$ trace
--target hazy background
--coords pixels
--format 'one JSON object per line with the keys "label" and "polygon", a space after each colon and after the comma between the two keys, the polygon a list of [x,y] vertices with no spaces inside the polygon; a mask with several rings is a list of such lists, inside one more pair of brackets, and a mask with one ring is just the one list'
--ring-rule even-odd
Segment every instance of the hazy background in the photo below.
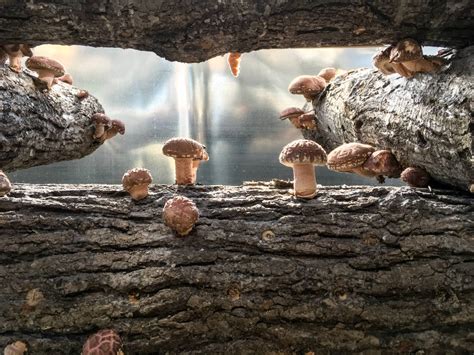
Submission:
{"label": "hazy background", "polygon": [[[377,48],[264,50],[243,54],[240,77],[234,78],[231,74],[225,57],[217,57],[200,64],[187,64],[166,61],[153,53],[119,49],[45,45],[35,48],[35,55],[49,56],[63,63],[74,79],[74,85],[87,90],[99,99],[109,117],[122,120],[126,126],[126,135],[114,137],[92,154],[82,159],[27,169],[8,174],[14,182],[46,183],[120,183],[123,172],[134,167],[144,167],[151,170],[155,183],[174,183],[174,161],[161,153],[162,143],[174,136],[190,137],[206,145],[211,159],[202,164],[198,174],[198,182],[204,184],[222,184],[237,185],[246,180],[292,179],[292,170],[278,163],[278,156],[283,146],[303,136],[287,120],[281,121],[278,117],[281,110],[290,106],[302,107],[305,102],[304,97],[288,94],[287,87],[292,78],[304,74],[317,74],[321,68],[330,66],[345,69],[371,66],[371,58]],[[334,173],[318,167],[317,171],[318,183],[325,185],[342,184],[377,184],[374,179],[367,179],[351,174]],[[399,184],[398,180],[388,179],[387,184]]]}

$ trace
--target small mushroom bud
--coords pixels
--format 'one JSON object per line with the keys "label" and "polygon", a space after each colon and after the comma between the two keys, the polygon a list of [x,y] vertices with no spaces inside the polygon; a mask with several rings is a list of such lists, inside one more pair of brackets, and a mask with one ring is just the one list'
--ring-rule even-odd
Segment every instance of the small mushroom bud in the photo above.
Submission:
{"label": "small mushroom bud", "polygon": [[38,73],[38,79],[46,84],[48,91],[52,87],[55,77],[61,77],[66,73],[62,64],[52,59],[46,57],[40,56],[33,56],[27,60],[25,64],[26,64],[27,68]]}
{"label": "small mushroom bud", "polygon": [[238,77],[240,70],[241,54],[237,52],[230,52],[228,56],[228,63],[231,71],[234,77]]}
{"label": "small mushroom bud", "polygon": [[71,85],[73,84],[73,80],[72,76],[68,73],[67,73],[62,76],[55,78],[56,81],[60,81],[65,83]]}
{"label": "small mushroom bud", "polygon": [[118,333],[111,329],[105,329],[97,332],[89,337],[83,346],[82,355],[97,355],[101,354],[108,355],[123,355],[122,341]]}
{"label": "small mushroom bud", "polygon": [[0,197],[2,197],[6,195],[11,191],[12,187],[10,180],[8,178],[4,172],[0,170]]}
{"label": "small mushroom bud", "polygon": [[89,95],[88,91],[84,90],[79,90],[76,95],[77,98],[81,101],[89,96]]}
{"label": "small mushroom bud", "polygon": [[302,75],[295,78],[289,85],[288,89],[291,94],[303,95],[307,101],[311,101],[317,98],[323,91],[326,86],[326,80],[319,76]]}
{"label": "small mushroom bud", "polygon": [[416,167],[409,167],[402,171],[400,178],[411,187],[426,188],[428,185],[430,180],[430,176],[424,169]]}
{"label": "small mushroom bud", "polygon": [[395,156],[388,150],[379,150],[372,153],[369,157],[364,163],[362,167],[364,169],[371,172],[375,175],[379,175],[386,176],[392,178],[397,178],[400,176],[401,168]]}
{"label": "small mushroom bud", "polygon": [[163,215],[164,223],[175,231],[180,236],[185,236],[189,234],[193,228],[199,217],[199,211],[193,201],[183,196],[176,196],[166,202],[163,211]]}
{"label": "small mushroom bud", "polygon": [[17,341],[13,343],[6,346],[4,350],[4,355],[22,355],[27,351],[27,347],[25,343],[21,341]]}
{"label": "small mushroom bud", "polygon": [[299,139],[287,144],[281,151],[279,158],[280,163],[286,166],[293,168],[294,180],[294,195],[297,197],[311,199],[318,193],[314,165],[325,165],[327,159],[325,150],[320,145],[313,141],[304,139]]}
{"label": "small mushroom bud", "polygon": [[123,175],[122,181],[123,189],[131,195],[132,199],[136,201],[144,199],[148,196],[148,187],[152,182],[152,177],[150,171],[146,169],[142,168],[136,168],[129,170]]}
{"label": "small mushroom bud", "polygon": [[95,113],[91,118],[91,123],[92,121],[95,125],[95,131],[92,138],[103,141],[105,140],[105,131],[109,129],[111,126],[112,122],[110,118],[103,113]]}
{"label": "small mushroom bud", "polygon": [[186,138],[171,138],[164,143],[162,150],[163,154],[175,159],[175,164],[176,184],[181,185],[191,185],[195,183],[195,176],[193,168],[193,160],[202,158],[204,149],[202,144],[192,139]]}
{"label": "small mushroom bud", "polygon": [[111,120],[111,122],[110,127],[106,129],[105,133],[102,137],[102,141],[104,142],[104,141],[112,138],[118,134],[123,135],[124,135],[125,131],[125,126],[123,122],[119,120]]}

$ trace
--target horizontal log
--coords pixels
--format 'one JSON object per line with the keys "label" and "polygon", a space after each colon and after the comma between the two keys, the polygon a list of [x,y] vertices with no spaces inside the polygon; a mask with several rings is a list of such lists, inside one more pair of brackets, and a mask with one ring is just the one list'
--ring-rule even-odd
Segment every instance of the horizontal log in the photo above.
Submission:
{"label": "horizontal log", "polygon": [[436,182],[467,190],[474,184],[474,105],[474,46],[461,50],[449,66],[440,73],[432,74],[419,73],[412,79],[403,78],[397,74],[386,76],[373,69],[359,69],[338,77],[328,85],[321,98],[313,102],[316,118],[316,129],[302,131],[305,137],[317,141],[329,151],[342,144],[355,141],[370,144],[378,148],[391,150],[403,167],[415,166],[424,168]]}
{"label": "horizontal log", "polygon": [[57,84],[49,91],[44,91],[36,86],[34,78],[24,72],[18,74],[6,67],[0,67],[0,170],[11,171],[67,160],[78,159],[90,154],[102,144],[93,139],[94,128],[91,119],[92,115],[97,112],[103,112],[103,108],[93,95],[81,100],[76,95],[81,89],[62,83]]}
{"label": "horizontal log", "polygon": [[[427,353],[466,353],[474,351],[474,209],[470,195],[454,191],[380,187],[322,187],[316,198],[311,200],[294,199],[283,186],[266,183],[249,183],[236,187],[210,186],[183,187],[154,185],[148,198],[135,204],[117,185],[17,185],[9,196],[0,200],[0,347],[14,340],[27,341],[33,354],[77,354],[88,334],[105,327],[115,328],[123,337],[126,354],[167,353],[244,353],[363,352],[408,353],[423,350]],[[188,238],[178,238],[162,222],[161,213],[165,201],[177,193],[193,199],[200,211],[200,219]],[[27,306],[26,295],[33,289],[38,289],[45,296],[35,307]]]}
{"label": "horizontal log", "polygon": [[28,42],[34,45],[45,44],[74,44],[94,46],[132,48],[154,52],[168,60],[186,62],[199,62],[232,51],[247,52],[260,49],[341,46],[370,46],[393,42],[405,37],[414,37],[427,45],[464,47],[473,44],[474,28],[472,19],[473,5],[470,1],[459,2],[454,0],[401,2],[397,1],[351,1],[347,0],[334,2],[306,0],[280,1],[268,0],[262,1],[164,0],[159,1],[125,0],[64,1],[60,0],[39,1],[15,0],[3,0],[0,4],[0,43]]}

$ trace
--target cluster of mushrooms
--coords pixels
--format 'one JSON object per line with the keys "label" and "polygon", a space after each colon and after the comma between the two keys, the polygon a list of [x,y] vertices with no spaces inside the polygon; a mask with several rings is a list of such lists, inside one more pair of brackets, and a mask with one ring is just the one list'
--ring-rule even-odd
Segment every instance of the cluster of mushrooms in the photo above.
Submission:
{"label": "cluster of mushrooms", "polygon": [[[428,187],[430,176],[424,169],[417,167],[408,167],[403,170],[396,158],[389,150],[377,150],[368,144],[356,143],[344,144],[330,152],[327,156],[327,161],[323,159],[323,148],[311,141],[299,140],[289,144],[283,151],[287,151],[293,147],[306,147],[300,149],[305,153],[298,153],[298,159],[292,163],[294,171],[295,196],[310,198],[316,194],[313,186],[309,191],[309,182],[312,178],[308,166],[305,173],[300,165],[304,163],[325,164],[332,170],[342,172],[351,172],[367,177],[374,177],[382,184],[385,176],[392,178],[399,178],[410,186],[415,187]],[[417,41],[407,38],[380,51],[373,58],[373,66],[386,75],[397,73],[406,78],[411,78],[417,73],[430,73],[439,71],[448,62],[441,56],[425,56]],[[334,68],[325,68],[316,75],[302,75],[297,77],[289,83],[288,91],[292,94],[303,95],[307,102],[318,100],[321,96],[329,83],[337,77],[344,76],[347,72]],[[281,111],[279,118],[283,120],[288,119],[297,129],[317,129],[316,115],[314,110],[307,111],[297,107],[290,107]],[[280,156],[280,162],[285,165],[289,164],[282,152]]]}
{"label": "cluster of mushrooms", "polygon": [[[84,343],[81,355],[103,355],[107,354],[120,355],[124,355],[123,348],[123,343],[118,333],[112,329],[103,329],[92,335]],[[28,351],[27,344],[21,341],[17,341],[9,345],[8,344],[4,350],[4,355],[22,355]]]}

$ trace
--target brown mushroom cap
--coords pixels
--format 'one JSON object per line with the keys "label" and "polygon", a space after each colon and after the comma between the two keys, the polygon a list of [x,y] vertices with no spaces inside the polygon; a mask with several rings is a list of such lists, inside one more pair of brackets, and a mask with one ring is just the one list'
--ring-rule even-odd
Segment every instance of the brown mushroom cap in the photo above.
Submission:
{"label": "brown mushroom cap", "polygon": [[202,144],[192,139],[186,138],[171,138],[164,143],[162,150],[164,155],[169,156],[175,158],[184,158],[201,159],[204,149]]}
{"label": "brown mushroom cap", "polygon": [[17,341],[13,343],[6,346],[4,350],[4,355],[20,355],[24,354],[27,350],[27,348],[26,344],[21,341]]}
{"label": "brown mushroom cap", "polygon": [[134,168],[129,170],[123,175],[122,180],[122,184],[125,191],[130,191],[134,187],[138,185],[151,184],[153,180],[151,174],[149,170],[144,168]]}
{"label": "brown mushroom cap", "polygon": [[293,81],[289,84],[288,91],[292,94],[304,95],[305,99],[314,99],[323,91],[327,84],[325,79],[319,76],[301,75],[292,80]]}
{"label": "brown mushroom cap", "polygon": [[93,122],[97,124],[102,124],[111,125],[111,119],[103,113],[96,113],[92,115],[91,120]]}
{"label": "brown mushroom cap", "polygon": [[422,58],[423,54],[422,49],[418,42],[415,40],[410,38],[406,38],[406,39],[399,41],[395,47],[391,49],[390,58],[390,62],[401,63],[403,62],[416,60]]}
{"label": "brown mushroom cap", "polygon": [[53,73],[55,77],[59,77],[65,75],[65,70],[62,64],[55,60],[42,56],[32,56],[25,63],[28,69],[35,71],[36,70],[47,70]]}
{"label": "brown mushroom cap", "polygon": [[83,347],[82,351],[82,355],[103,354],[118,354],[116,355],[123,354],[122,349],[122,341],[119,335],[114,330],[110,329],[105,329],[99,331],[88,338]]}
{"label": "brown mushroom cap", "polygon": [[183,196],[176,196],[166,202],[163,209],[163,218],[166,225],[176,231],[180,236],[184,236],[190,233],[194,225],[197,221],[199,217],[199,211],[193,201]]}
{"label": "brown mushroom cap", "polygon": [[318,76],[322,77],[326,82],[330,82],[336,75],[337,73],[337,69],[335,68],[330,67],[328,68],[323,68],[318,74]]}
{"label": "brown mushroom cap", "polygon": [[373,66],[375,67],[384,74],[387,75],[395,73],[395,71],[391,63],[390,62],[390,55],[391,51],[393,48],[393,46],[389,46],[375,54],[372,59]]}
{"label": "brown mushroom cap", "polygon": [[430,180],[430,176],[424,169],[416,167],[409,167],[402,171],[400,176],[401,180],[408,184],[409,186],[414,187],[418,187],[423,188],[428,186]]}
{"label": "brown mushroom cap", "polygon": [[112,120],[111,123],[111,129],[115,130],[116,131],[120,134],[122,135],[125,134],[125,126],[123,122],[119,120]]}
{"label": "brown mushroom cap", "polygon": [[363,165],[363,168],[377,175],[382,175],[387,176],[393,178],[400,176],[401,168],[396,158],[391,151],[387,150],[377,150],[372,153]]}
{"label": "brown mushroom cap", "polygon": [[348,143],[340,146],[335,149],[328,154],[327,161],[327,165],[329,169],[342,172],[350,171],[355,168],[362,166],[363,164],[368,158],[375,150],[375,148],[371,146],[366,144],[356,143]]}
{"label": "brown mushroom cap", "polygon": [[300,116],[305,113],[305,111],[299,108],[295,107],[290,107],[285,109],[280,112],[280,118],[281,120],[295,118]]}
{"label": "brown mushroom cap", "polygon": [[302,164],[325,165],[327,157],[325,150],[317,143],[313,141],[304,139],[300,139],[292,142],[286,145],[282,150],[280,154],[279,159],[280,163],[286,166],[291,167],[295,164]]}
{"label": "brown mushroom cap", "polygon": [[10,181],[6,175],[6,174],[1,171],[0,172],[0,197],[7,195],[11,190],[12,186]]}
{"label": "brown mushroom cap", "polygon": [[71,75],[72,74],[67,73],[62,76],[58,77],[57,80],[61,81],[70,85],[73,85],[73,79]]}

